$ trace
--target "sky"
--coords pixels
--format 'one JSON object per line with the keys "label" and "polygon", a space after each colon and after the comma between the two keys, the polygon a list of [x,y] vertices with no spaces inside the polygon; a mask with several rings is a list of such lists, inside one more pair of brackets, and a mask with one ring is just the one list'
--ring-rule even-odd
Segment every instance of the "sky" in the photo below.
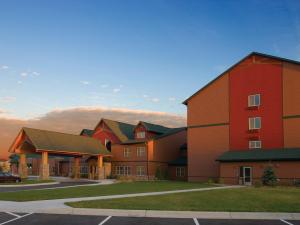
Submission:
{"label": "sky", "polygon": [[[165,113],[172,116],[186,117],[186,107],[181,103],[188,97],[222,72],[252,51],[260,52],[300,61],[300,1],[296,0],[217,0],[213,1],[191,0],[59,0],[28,0],[24,1],[14,0],[0,0],[0,119],[25,122],[44,119],[58,111],[67,113],[71,110],[87,112],[96,108],[99,112],[117,110],[126,116],[127,111],[146,114]],[[116,118],[122,120],[121,115]]]}

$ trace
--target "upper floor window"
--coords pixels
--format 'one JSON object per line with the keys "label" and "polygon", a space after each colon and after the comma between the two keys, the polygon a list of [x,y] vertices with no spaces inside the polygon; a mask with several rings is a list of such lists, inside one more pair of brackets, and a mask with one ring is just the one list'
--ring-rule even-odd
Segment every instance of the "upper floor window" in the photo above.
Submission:
{"label": "upper floor window", "polygon": [[176,177],[184,177],[185,175],[185,167],[176,167]]}
{"label": "upper floor window", "polygon": [[127,148],[124,148],[124,157],[130,157],[131,153],[131,149],[129,147],[125,147]]}
{"label": "upper floor window", "polygon": [[137,132],[137,138],[145,138],[146,135],[144,131],[140,132]]}
{"label": "upper floor window", "polygon": [[250,141],[249,142],[249,149],[260,149],[261,147],[261,141],[259,140],[252,140]]}
{"label": "upper floor window", "polygon": [[259,106],[260,104],[260,94],[256,94],[252,95],[249,95],[248,98],[248,106],[250,107]]}
{"label": "upper floor window", "polygon": [[261,127],[261,117],[252,117],[250,118],[249,119],[249,130],[258,129],[262,128]]}
{"label": "upper floor window", "polygon": [[139,147],[137,147],[137,155],[138,157],[142,157],[146,155],[146,148],[143,146]]}

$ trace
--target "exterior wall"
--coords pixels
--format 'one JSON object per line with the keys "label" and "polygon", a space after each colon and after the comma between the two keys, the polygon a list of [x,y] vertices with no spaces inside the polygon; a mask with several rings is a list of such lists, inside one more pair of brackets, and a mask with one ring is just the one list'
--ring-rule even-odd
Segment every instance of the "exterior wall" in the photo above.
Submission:
{"label": "exterior wall", "polygon": [[[112,145],[112,156],[111,161],[114,162],[121,162],[140,161],[147,161],[147,145],[144,143],[140,143],[138,144],[134,144],[122,145],[120,144]],[[146,148],[146,152],[145,156],[137,156],[137,147],[144,147]],[[125,148],[129,148],[131,150],[131,154],[130,157],[124,157],[124,150]]]}
{"label": "exterior wall", "polygon": [[117,136],[113,133],[107,125],[102,121],[97,127],[92,137],[101,141],[102,144],[105,145],[105,139],[109,139],[110,140],[112,144],[116,144],[121,142],[120,141]]}
{"label": "exterior wall", "polygon": [[239,167],[244,166],[252,167],[252,172],[253,182],[254,185],[256,181],[260,181],[264,170],[268,166],[272,166],[276,175],[280,180],[279,182],[283,184],[289,183],[289,184],[293,183],[295,179],[300,179],[300,161],[291,161],[287,162],[271,162],[273,163],[267,162],[242,162],[224,163],[220,163],[220,176],[224,181],[225,183],[230,184],[239,184]]}
{"label": "exterior wall", "polygon": [[187,106],[188,108],[187,118],[188,130],[187,134],[188,146],[188,181],[204,181],[214,177],[219,177],[219,172],[218,163],[215,161],[217,157],[229,149],[229,125],[228,127],[229,119],[229,75],[226,74],[216,80],[207,87],[190,99]]}
{"label": "exterior wall", "polygon": [[[187,179],[188,170],[186,169],[188,169],[187,166],[169,166],[168,170],[169,178],[169,179],[173,180],[186,181]],[[179,167],[184,167],[185,169],[185,176],[181,177],[176,176],[176,168]]]}
{"label": "exterior wall", "polygon": [[[147,161],[133,162],[135,161],[124,161],[122,162],[112,162],[112,174],[115,175],[116,175],[116,166],[129,166],[131,169],[131,175],[129,177],[135,178],[139,179],[144,180],[148,179],[148,175],[147,177],[148,171],[148,165]],[[145,170],[145,176],[138,176],[137,178],[137,166],[144,166]]]}
{"label": "exterior wall", "polygon": [[300,66],[289,63],[283,63],[283,113],[284,135],[284,147],[289,148],[300,147],[300,135],[299,137],[300,129],[300,90],[299,86],[300,82]]}
{"label": "exterior wall", "polygon": [[[282,62],[256,56],[252,56],[233,68],[230,72],[230,150],[245,150],[249,148],[249,140],[254,139],[262,140],[262,148],[266,149],[275,148],[283,148],[283,142],[282,103]],[[253,133],[248,127],[248,117],[261,117],[261,128]],[[261,98],[261,105],[257,107],[248,108],[248,95],[260,94]]]}

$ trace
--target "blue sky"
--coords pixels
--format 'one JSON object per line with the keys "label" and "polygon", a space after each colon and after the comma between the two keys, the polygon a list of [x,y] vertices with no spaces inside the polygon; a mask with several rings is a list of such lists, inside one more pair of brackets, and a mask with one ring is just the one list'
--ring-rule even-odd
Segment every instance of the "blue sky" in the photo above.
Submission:
{"label": "blue sky", "polygon": [[149,0],[110,0],[106,1],[76,0],[27,1],[11,0],[1,0],[0,8],[0,113],[22,118],[33,118],[57,108],[61,109],[73,107],[89,106],[159,111],[185,115],[186,108],[180,103],[228,67],[252,51],[258,51],[300,61],[300,1],[261,0],[257,1],[235,1]]}

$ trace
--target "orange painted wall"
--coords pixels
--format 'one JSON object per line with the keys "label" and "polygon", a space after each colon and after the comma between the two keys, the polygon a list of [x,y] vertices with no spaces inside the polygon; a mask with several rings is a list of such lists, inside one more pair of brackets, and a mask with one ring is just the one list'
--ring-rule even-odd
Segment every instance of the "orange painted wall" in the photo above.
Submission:
{"label": "orange painted wall", "polygon": [[223,126],[214,126],[198,128],[189,128],[188,131],[188,181],[204,181],[210,178],[215,178],[219,176],[219,163],[215,161],[220,155],[229,149],[229,128],[228,124]]}
{"label": "orange painted wall", "polygon": [[284,130],[284,147],[287,148],[299,148],[300,146],[300,118],[291,118],[289,119],[285,119],[283,120]]}
{"label": "orange painted wall", "polygon": [[260,180],[264,170],[264,168],[271,165],[272,166],[277,177],[278,178],[279,178],[281,183],[291,183],[296,179],[300,179],[300,163],[299,161],[295,162],[293,161],[289,161],[291,162],[271,162],[273,163],[265,162],[240,162],[224,163],[220,163],[220,176],[224,181],[225,183],[230,184],[238,184],[238,182],[239,170],[240,166],[247,166],[252,167],[252,171],[253,183]]}
{"label": "orange painted wall", "polygon": [[228,87],[229,83],[228,74],[225,74],[203,90],[199,93],[192,97],[188,102],[187,109],[188,107],[187,114],[187,126],[194,126],[208,124],[229,122],[229,91]]}

